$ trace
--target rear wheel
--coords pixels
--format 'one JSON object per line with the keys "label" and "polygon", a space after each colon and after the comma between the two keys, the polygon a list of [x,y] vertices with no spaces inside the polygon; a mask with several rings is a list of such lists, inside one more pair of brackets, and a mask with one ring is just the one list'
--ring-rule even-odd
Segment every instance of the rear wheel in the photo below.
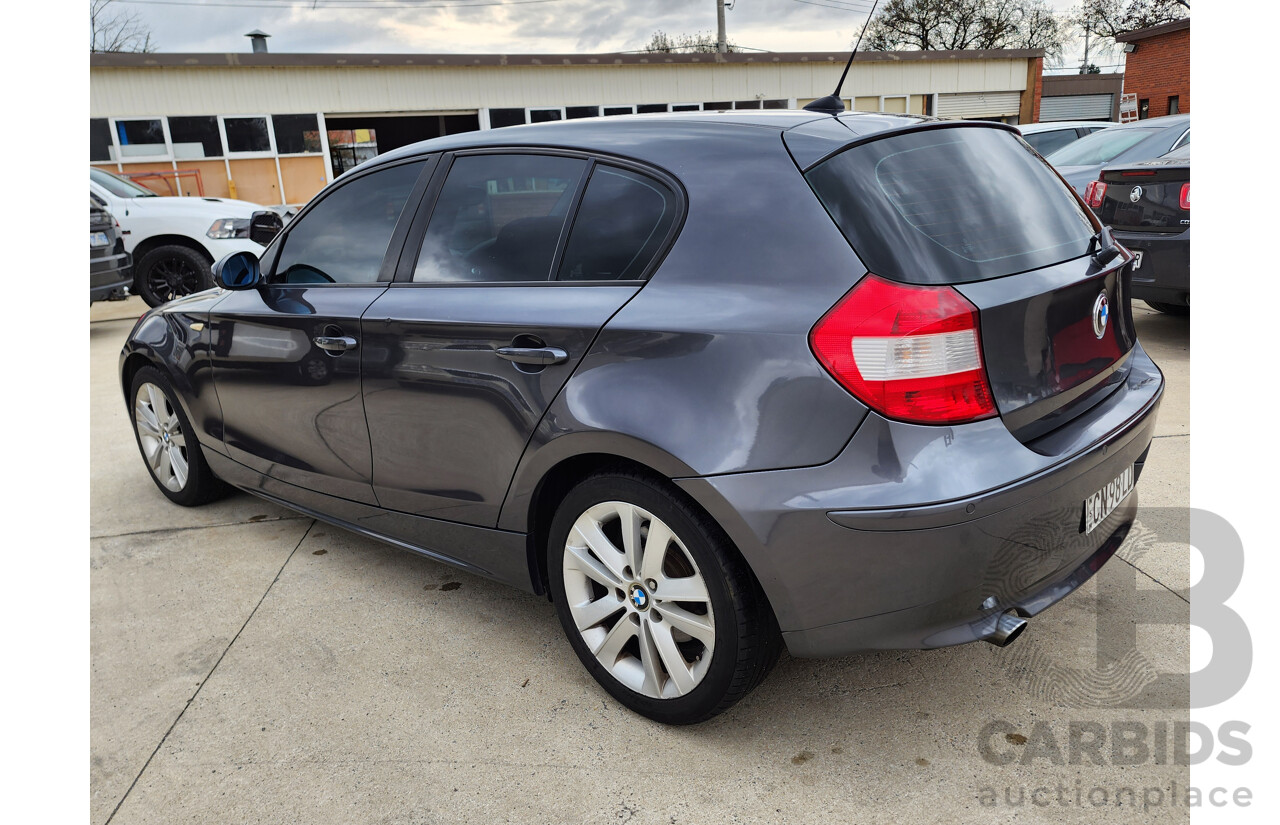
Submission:
{"label": "rear wheel", "polygon": [[165,375],[154,367],[144,367],[135,375],[131,390],[131,416],[139,449],[150,474],[160,491],[173,502],[185,506],[200,505],[221,497],[228,489],[212,472],[208,466],[192,429],[176,399],[172,386]]}
{"label": "rear wheel", "polygon": [[1179,305],[1153,301],[1144,299],[1148,306],[1162,313],[1177,316],[1189,316],[1189,306]]}
{"label": "rear wheel", "polygon": [[623,705],[656,721],[673,724],[697,723],[725,711],[754,688],[775,664],[782,644],[775,620],[759,586],[718,526],[665,483],[641,475],[613,473],[591,476],[572,489],[558,509],[551,528],[549,562],[552,593],[562,625],[577,655],[594,678]]}
{"label": "rear wheel", "polygon": [[213,285],[211,264],[199,251],[180,245],[165,245],[147,252],[138,263],[138,272],[135,281],[138,292],[147,304],[154,307],[180,297],[207,289]]}

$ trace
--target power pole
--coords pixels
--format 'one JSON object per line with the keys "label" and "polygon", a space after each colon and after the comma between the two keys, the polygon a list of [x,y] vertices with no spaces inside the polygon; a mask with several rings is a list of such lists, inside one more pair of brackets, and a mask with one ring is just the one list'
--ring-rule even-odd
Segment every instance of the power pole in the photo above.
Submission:
{"label": "power pole", "polygon": [[1084,26],[1085,37],[1084,40],[1084,53],[1083,62],[1079,72],[1081,74],[1087,74],[1089,65],[1089,43],[1091,24],[1087,21]]}
{"label": "power pole", "polygon": [[717,0],[717,19],[718,29],[717,52],[724,53],[728,52],[726,34],[725,7],[725,0]]}

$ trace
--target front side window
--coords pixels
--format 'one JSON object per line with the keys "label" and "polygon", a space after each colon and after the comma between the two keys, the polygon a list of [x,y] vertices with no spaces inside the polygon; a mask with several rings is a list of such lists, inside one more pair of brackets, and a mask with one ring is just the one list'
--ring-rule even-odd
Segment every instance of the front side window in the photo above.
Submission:
{"label": "front side window", "polygon": [[570,206],[587,163],[583,159],[523,154],[519,155],[483,155],[459,157],[453,162],[432,214],[414,272],[414,282],[498,282],[547,280]]}
{"label": "front side window", "polygon": [[396,224],[423,167],[423,161],[379,170],[360,177],[336,189],[291,225],[278,257],[272,282],[288,284],[352,284],[377,282],[385,255]]}
{"label": "front side window", "polygon": [[615,167],[599,165],[593,171],[574,222],[557,276],[557,280],[634,280],[642,278],[650,263],[661,248],[677,216],[675,197],[667,188],[649,177]]}

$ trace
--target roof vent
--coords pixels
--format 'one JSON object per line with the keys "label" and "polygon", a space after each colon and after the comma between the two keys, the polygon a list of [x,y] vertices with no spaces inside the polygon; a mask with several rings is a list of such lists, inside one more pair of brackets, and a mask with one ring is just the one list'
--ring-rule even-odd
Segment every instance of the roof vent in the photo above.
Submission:
{"label": "roof vent", "polygon": [[266,40],[270,35],[257,29],[255,29],[244,36],[251,38],[252,50],[255,53],[267,53],[268,49]]}

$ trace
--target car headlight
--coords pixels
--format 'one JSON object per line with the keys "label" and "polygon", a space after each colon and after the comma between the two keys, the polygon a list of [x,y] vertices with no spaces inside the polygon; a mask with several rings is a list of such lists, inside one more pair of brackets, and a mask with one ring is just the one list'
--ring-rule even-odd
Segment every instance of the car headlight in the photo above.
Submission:
{"label": "car headlight", "polygon": [[250,219],[232,219],[228,218],[215,221],[206,233],[207,237],[214,239],[249,238]]}

